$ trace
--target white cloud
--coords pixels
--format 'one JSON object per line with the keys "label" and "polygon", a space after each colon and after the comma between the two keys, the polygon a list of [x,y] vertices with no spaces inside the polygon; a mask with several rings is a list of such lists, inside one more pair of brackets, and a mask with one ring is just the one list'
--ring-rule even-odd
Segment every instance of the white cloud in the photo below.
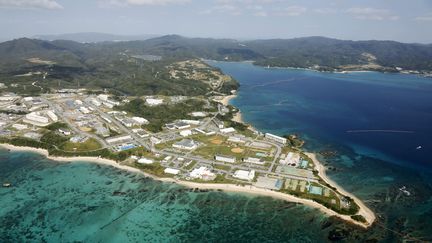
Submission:
{"label": "white cloud", "polygon": [[289,6],[284,8],[279,6],[279,3],[284,3],[285,0],[215,0],[215,5],[200,12],[200,14],[212,14],[217,13],[221,14],[238,15],[246,15],[259,17],[276,16],[298,16],[306,12],[308,10],[304,7],[300,6]]}
{"label": "white cloud", "polygon": [[257,10],[257,11],[265,9],[262,7],[264,6],[258,5],[249,5],[245,8],[252,10]]}
{"label": "white cloud", "polygon": [[270,3],[283,2],[283,0],[217,0],[215,1],[219,3],[232,4],[236,3],[245,4],[263,4]]}
{"label": "white cloud", "polygon": [[393,14],[390,10],[386,9],[365,8],[351,8],[345,11],[349,14],[352,14],[356,19],[371,20],[398,20],[399,16]]}
{"label": "white cloud", "polygon": [[432,13],[430,13],[428,14],[423,16],[419,16],[415,18],[415,20],[420,21],[432,21]]}
{"label": "white cloud", "polygon": [[4,7],[23,8],[33,8],[52,9],[63,9],[63,7],[59,3],[54,0],[0,0],[0,7]]}
{"label": "white cloud", "polygon": [[107,0],[109,1],[104,1],[99,5],[104,6],[117,6],[144,5],[163,5],[180,4],[184,4],[189,3],[192,1],[190,0]]}
{"label": "white cloud", "polygon": [[313,12],[320,14],[333,14],[338,13],[338,9],[330,8],[317,8],[319,9],[314,9]]}
{"label": "white cloud", "polygon": [[432,21],[432,16],[420,16],[415,18],[417,19],[415,20],[422,21]]}
{"label": "white cloud", "polygon": [[300,6],[290,6],[285,8],[280,11],[277,12],[277,15],[284,16],[299,16],[303,14],[307,11],[307,8]]}
{"label": "white cloud", "polygon": [[259,11],[255,13],[254,12],[254,16],[261,17],[267,17],[268,16],[267,12],[263,11]]}
{"label": "white cloud", "polygon": [[219,13],[233,15],[235,16],[243,14],[240,8],[234,5],[228,4],[223,4],[221,5],[217,5],[213,7],[200,12],[200,14],[208,14]]}

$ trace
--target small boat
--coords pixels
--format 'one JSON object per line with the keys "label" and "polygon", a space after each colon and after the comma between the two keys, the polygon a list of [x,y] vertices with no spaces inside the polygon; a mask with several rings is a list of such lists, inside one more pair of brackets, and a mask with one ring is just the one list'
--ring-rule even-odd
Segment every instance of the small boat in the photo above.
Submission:
{"label": "small boat", "polygon": [[407,190],[405,186],[402,187],[398,189],[406,195],[406,196],[410,196],[411,193]]}
{"label": "small boat", "polygon": [[422,149],[422,146],[419,146],[415,148],[418,150]]}
{"label": "small boat", "polygon": [[10,183],[3,183],[3,187],[7,188],[12,186],[12,184]]}

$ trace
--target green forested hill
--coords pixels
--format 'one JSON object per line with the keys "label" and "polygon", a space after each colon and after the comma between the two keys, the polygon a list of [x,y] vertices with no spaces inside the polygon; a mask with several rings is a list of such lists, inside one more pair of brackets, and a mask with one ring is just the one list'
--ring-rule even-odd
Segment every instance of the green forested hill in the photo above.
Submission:
{"label": "green forested hill", "polygon": [[345,65],[354,65],[367,64],[371,60],[365,55],[369,54],[375,58],[374,63],[382,66],[391,68],[398,67],[414,70],[432,70],[432,45],[398,43],[393,41],[347,41],[318,37],[310,37],[306,38],[299,38],[287,40],[272,40],[252,41],[245,43],[253,50],[258,50],[268,58],[260,61],[259,64],[266,65],[271,65],[301,67],[309,67],[314,65],[318,65],[333,68]]}
{"label": "green forested hill", "polygon": [[[196,58],[237,61],[252,60],[258,65],[269,66],[312,68],[323,70],[343,70],[360,69],[384,71],[396,71],[396,67],[412,70],[432,71],[432,45],[399,43],[392,41],[348,41],[319,37],[283,39],[240,41],[230,39],[188,38],[176,35],[169,35],[151,39],[138,41],[87,43],[87,44],[64,40],[48,41],[30,39],[26,38],[0,43],[0,82],[29,84],[37,80],[42,87],[78,87],[105,88],[128,94],[163,94],[194,95],[205,94],[211,90],[208,84],[185,78],[177,79],[170,77],[167,67],[176,62]],[[158,61],[150,61],[140,58],[146,55],[160,56],[162,59]],[[31,76],[19,77],[15,76],[30,72],[42,73]],[[26,85],[26,92],[37,92],[37,88]]]}
{"label": "green forested hill", "polygon": [[[209,85],[203,82],[182,78],[174,79],[170,77],[167,67],[178,61],[196,58],[191,52],[175,50],[171,50],[167,47],[156,48],[151,45],[140,42],[133,42],[86,44],[70,41],[59,40],[53,41],[44,41],[25,38],[11,41],[0,43],[0,82],[7,84],[17,84],[21,85],[12,91],[40,92],[39,88],[31,85],[34,81],[38,81],[38,85],[48,88],[69,88],[82,87],[107,89],[121,94],[140,95],[151,95],[155,94],[172,95],[203,95],[212,90]],[[133,57],[148,54],[163,56],[160,61],[148,61]],[[16,76],[33,72],[33,76]],[[231,87],[233,84],[227,83]]]}

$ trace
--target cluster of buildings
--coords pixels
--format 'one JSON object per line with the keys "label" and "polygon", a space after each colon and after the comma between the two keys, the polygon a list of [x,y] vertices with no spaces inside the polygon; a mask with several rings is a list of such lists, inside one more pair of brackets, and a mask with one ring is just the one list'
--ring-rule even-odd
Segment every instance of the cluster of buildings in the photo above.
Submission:
{"label": "cluster of buildings", "polygon": [[[126,112],[115,111],[111,111],[107,113],[113,115],[116,120],[117,120],[125,126],[129,128],[137,126],[140,126],[148,124],[149,122],[148,120],[142,117],[136,117],[138,116],[133,117],[129,117]],[[105,118],[108,119],[110,118]]]}
{"label": "cluster of buildings", "polygon": [[170,130],[182,130],[187,129],[192,127],[190,126],[197,126],[201,123],[200,122],[199,120],[179,120],[172,123],[165,124],[165,127]]}
{"label": "cluster of buildings", "polygon": [[[260,140],[254,140],[238,133],[233,127],[225,127],[224,122],[213,118],[210,123],[205,123],[206,119],[201,120],[180,120],[164,125],[169,130],[173,130],[151,135],[140,127],[149,123],[144,117],[128,116],[127,112],[111,111],[113,107],[122,104],[105,94],[85,96],[68,95],[72,93],[65,92],[58,95],[55,105],[49,108],[50,99],[36,97],[21,97],[11,94],[0,96],[0,107],[6,108],[17,111],[25,111],[26,115],[22,115],[22,122],[9,122],[20,116],[0,114],[0,135],[5,132],[1,127],[9,124],[14,129],[21,132],[22,136],[34,139],[40,139],[41,135],[34,127],[44,127],[60,120],[59,115],[63,115],[74,124],[74,134],[66,129],[58,129],[59,133],[69,136],[72,143],[82,143],[93,136],[87,133],[95,133],[104,139],[102,142],[117,151],[128,150],[139,146],[134,137],[149,138],[152,145],[175,140],[171,147],[177,152],[183,151],[181,156],[189,160],[193,160],[199,163],[186,170],[187,166],[183,159],[171,154],[162,160],[156,154],[143,157],[132,156],[136,163],[146,165],[158,162],[165,167],[164,173],[176,176],[180,175],[193,180],[213,180],[217,177],[209,164],[214,163],[228,167],[233,164],[240,162],[247,165],[238,165],[233,173],[228,169],[224,172],[232,178],[249,182],[258,187],[273,190],[281,190],[285,180],[288,189],[293,190],[299,188],[313,194],[321,194],[328,195],[330,191],[315,185],[308,185],[309,179],[313,180],[314,176],[312,170],[308,170],[309,162],[301,158],[301,154],[296,152],[289,152],[278,157],[272,156],[276,153],[274,147],[280,147],[288,142],[286,138],[269,133],[263,135],[267,142]],[[206,159],[210,159],[214,154],[213,160],[199,160],[185,155],[201,146],[205,146],[205,140],[201,140],[202,136],[191,137],[195,134],[202,134],[208,136],[216,134],[221,137],[228,147],[233,148],[230,153],[224,148],[225,153],[229,155],[211,153]],[[275,172],[262,174],[262,168],[274,157],[274,161],[279,162]],[[150,106],[160,105],[169,100],[150,97],[146,97],[145,102]],[[189,114],[193,117],[200,118],[207,117],[208,113],[197,111]],[[131,133],[123,133],[120,128],[124,130],[123,126],[130,129]],[[171,100],[173,102],[182,101],[182,96]],[[238,146],[247,152],[237,152]],[[219,174],[224,169],[215,169]],[[85,133],[79,133],[77,129]],[[258,176],[256,171],[261,172]]]}
{"label": "cluster of buildings", "polygon": [[93,98],[91,101],[93,105],[98,106],[99,106],[103,105],[111,109],[115,107],[113,106],[117,106],[120,105],[120,102],[115,100],[111,99],[109,95],[105,94],[101,94],[97,96],[97,99]]}
{"label": "cluster of buildings", "polygon": [[280,165],[285,166],[299,167],[305,169],[308,167],[309,163],[308,161],[303,159],[300,154],[301,153],[293,152],[288,152],[288,154],[282,154],[279,161]]}
{"label": "cluster of buildings", "polygon": [[49,110],[45,110],[41,111],[37,111],[31,112],[24,116],[23,122],[28,124],[40,127],[45,127],[49,125],[54,122],[55,122],[59,121],[57,116],[53,111]]}
{"label": "cluster of buildings", "polygon": [[281,159],[279,161],[280,164],[283,165],[289,165],[297,167],[299,165],[300,159],[301,158],[299,153],[289,152],[287,155],[283,154],[281,155]]}
{"label": "cluster of buildings", "polygon": [[59,118],[55,111],[49,109],[49,106],[45,100],[39,97],[22,97],[12,93],[8,93],[0,96],[0,109],[8,113],[0,114],[0,135],[17,135],[36,140],[38,140],[43,136],[38,130],[51,124],[59,121]]}

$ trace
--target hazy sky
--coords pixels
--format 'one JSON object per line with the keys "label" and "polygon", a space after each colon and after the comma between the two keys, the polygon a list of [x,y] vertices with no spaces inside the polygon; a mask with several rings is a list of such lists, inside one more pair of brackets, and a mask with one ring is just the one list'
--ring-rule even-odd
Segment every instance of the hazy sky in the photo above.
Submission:
{"label": "hazy sky", "polygon": [[345,39],[386,39],[410,42],[432,43],[432,0],[283,0],[0,0],[0,39],[13,38],[25,36],[29,37],[40,34],[53,34],[83,32],[99,32],[130,35],[149,34],[177,34],[194,37],[223,37],[249,39],[254,38],[287,38],[307,36],[324,36]]}

